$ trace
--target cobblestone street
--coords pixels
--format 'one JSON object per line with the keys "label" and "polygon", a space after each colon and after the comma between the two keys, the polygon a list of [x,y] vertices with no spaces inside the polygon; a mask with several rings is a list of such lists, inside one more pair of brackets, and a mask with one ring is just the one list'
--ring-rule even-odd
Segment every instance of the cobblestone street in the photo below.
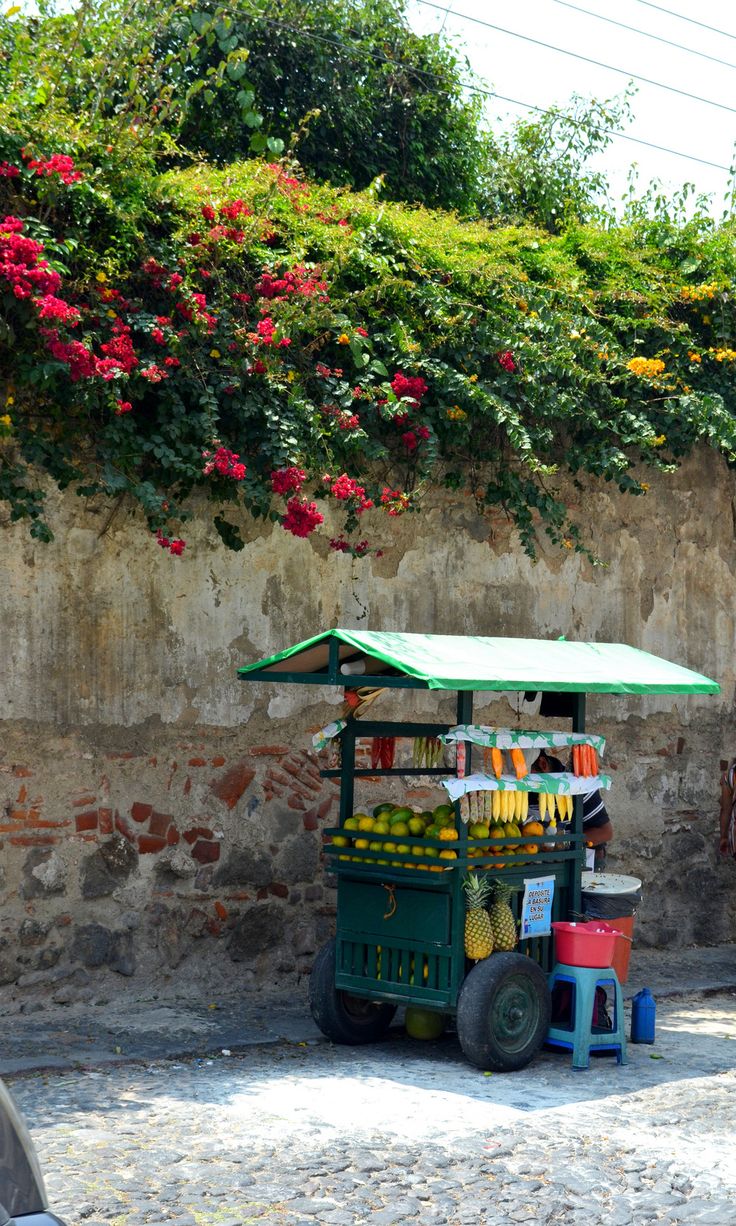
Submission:
{"label": "cobblestone street", "polygon": [[572,1072],[565,1054],[545,1052],[523,1073],[489,1076],[467,1064],[453,1035],[428,1045],[408,1039],[398,1027],[384,1044],[358,1049],[339,1048],[322,1041],[282,1042],[230,1054],[215,1050],[204,1057],[31,1074],[10,1081],[38,1147],[53,1208],[72,1226],[133,1226],[169,1222],[182,1226],[234,1226],[256,1221],[280,1226],[421,1223],[563,1223],[567,1226],[640,1226],[652,1222],[727,1225],[735,1220],[736,1166],[733,1160],[736,1090],[736,993],[665,1000],[659,1010],[656,1046],[629,1046],[630,1064],[621,1068],[609,1057],[596,1058],[587,1072]]}

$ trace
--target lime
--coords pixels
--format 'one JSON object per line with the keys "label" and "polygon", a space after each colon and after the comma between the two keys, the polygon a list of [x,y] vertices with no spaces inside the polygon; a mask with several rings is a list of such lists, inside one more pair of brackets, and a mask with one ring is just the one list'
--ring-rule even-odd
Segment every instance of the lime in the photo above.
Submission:
{"label": "lime", "polygon": [[401,808],[395,808],[389,820],[392,826],[397,822],[407,823],[416,815],[413,810],[405,807]]}
{"label": "lime", "polygon": [[422,1009],[414,1007],[407,1007],[405,1014],[405,1025],[407,1032],[412,1038],[426,1040],[437,1040],[445,1031],[446,1020],[444,1015],[435,1011]]}
{"label": "lime", "polygon": [[373,808],[373,816],[377,818],[380,813],[389,812],[394,808],[394,804],[391,802],[383,802]]}
{"label": "lime", "polygon": [[423,835],[425,831],[425,824],[423,819],[419,816],[413,816],[408,822],[408,829],[411,834],[416,837]]}

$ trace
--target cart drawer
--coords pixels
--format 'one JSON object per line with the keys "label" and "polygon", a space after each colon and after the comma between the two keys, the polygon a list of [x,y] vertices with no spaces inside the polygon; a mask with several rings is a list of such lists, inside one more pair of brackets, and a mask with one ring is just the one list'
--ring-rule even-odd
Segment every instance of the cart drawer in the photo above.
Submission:
{"label": "cart drawer", "polygon": [[450,943],[451,898],[449,894],[370,882],[343,880],[339,882],[337,927],[339,936],[349,932],[395,939],[409,939],[446,945]]}

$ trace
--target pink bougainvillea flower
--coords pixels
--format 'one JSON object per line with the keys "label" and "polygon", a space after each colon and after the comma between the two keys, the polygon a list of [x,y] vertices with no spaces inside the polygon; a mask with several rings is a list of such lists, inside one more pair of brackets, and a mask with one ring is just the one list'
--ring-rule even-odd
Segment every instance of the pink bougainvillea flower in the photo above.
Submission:
{"label": "pink bougainvillea flower", "polygon": [[318,511],[315,503],[294,496],[287,504],[287,512],[282,521],[282,527],[293,535],[300,538],[306,538],[316,529],[318,525],[324,522],[324,516]]}
{"label": "pink bougainvillea flower", "polygon": [[299,492],[306,478],[306,472],[293,466],[283,469],[271,471],[270,477],[272,490],[275,494],[283,495],[292,492]]}

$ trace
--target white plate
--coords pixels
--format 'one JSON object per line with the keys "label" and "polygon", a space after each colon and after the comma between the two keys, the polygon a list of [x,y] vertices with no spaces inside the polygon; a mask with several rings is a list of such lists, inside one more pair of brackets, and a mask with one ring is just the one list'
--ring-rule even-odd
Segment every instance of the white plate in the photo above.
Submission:
{"label": "white plate", "polygon": [[581,876],[581,889],[584,894],[597,894],[613,895],[634,893],[642,887],[642,881],[634,877],[625,875],[599,872],[583,872]]}

